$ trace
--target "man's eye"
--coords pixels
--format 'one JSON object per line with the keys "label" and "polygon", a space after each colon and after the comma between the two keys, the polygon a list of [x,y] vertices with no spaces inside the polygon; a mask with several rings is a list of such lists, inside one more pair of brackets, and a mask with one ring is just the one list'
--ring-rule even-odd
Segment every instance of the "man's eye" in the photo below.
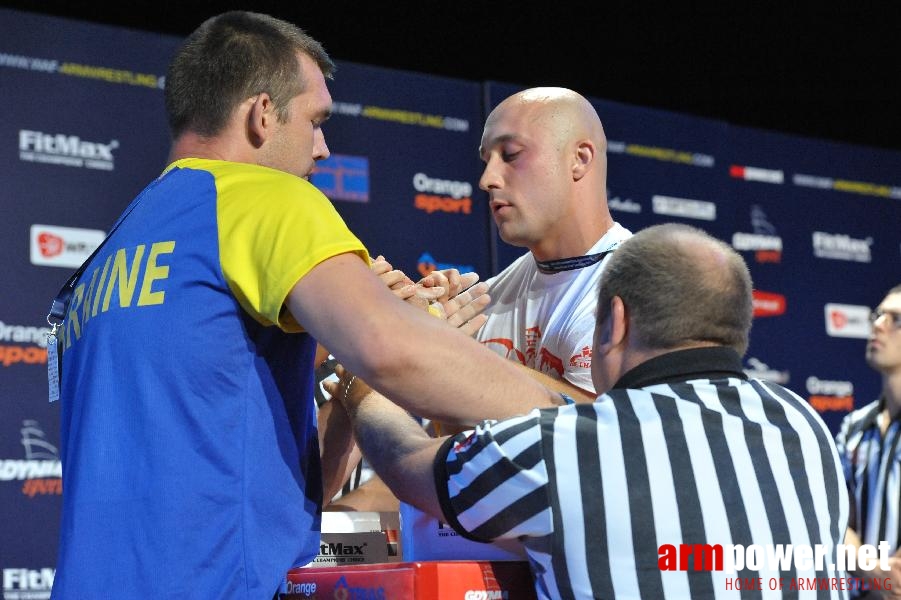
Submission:
{"label": "man's eye", "polygon": [[505,162],[509,162],[513,160],[518,156],[520,152],[518,151],[514,151],[516,152],[503,152],[502,154],[502,158]]}

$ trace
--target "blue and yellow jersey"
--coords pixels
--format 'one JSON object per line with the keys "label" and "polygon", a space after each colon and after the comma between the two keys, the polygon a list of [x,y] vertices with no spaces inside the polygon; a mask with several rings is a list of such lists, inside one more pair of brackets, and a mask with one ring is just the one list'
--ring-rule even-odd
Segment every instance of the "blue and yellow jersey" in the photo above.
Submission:
{"label": "blue and yellow jersey", "polygon": [[[76,288],[64,323],[61,421],[64,503],[60,551],[54,594],[62,598],[116,597],[192,597],[210,595],[233,598],[269,598],[291,566],[308,562],[318,553],[321,479],[313,399],[312,362],[316,343],[284,307],[291,288],[320,262],[349,251],[368,261],[364,245],[350,232],[327,198],[305,180],[256,165],[186,158],[171,165],[131,203],[111,237],[87,267]],[[117,564],[117,581],[109,581],[109,563]]]}

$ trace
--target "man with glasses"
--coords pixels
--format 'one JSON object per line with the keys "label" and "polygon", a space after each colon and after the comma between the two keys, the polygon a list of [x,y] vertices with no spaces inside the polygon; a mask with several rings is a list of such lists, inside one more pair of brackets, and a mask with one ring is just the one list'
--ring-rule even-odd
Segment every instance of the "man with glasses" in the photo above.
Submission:
{"label": "man with glasses", "polygon": [[[846,544],[875,544],[887,540],[893,553],[888,573],[872,571],[860,574],[866,578],[879,577],[891,578],[893,593],[901,592],[901,492],[901,385],[901,283],[892,288],[871,315],[872,330],[866,348],[866,362],[882,375],[882,392],[878,399],[846,416],[842,422],[837,442],[847,485],[851,507]],[[882,592],[864,592],[854,597],[865,598],[881,597]]]}

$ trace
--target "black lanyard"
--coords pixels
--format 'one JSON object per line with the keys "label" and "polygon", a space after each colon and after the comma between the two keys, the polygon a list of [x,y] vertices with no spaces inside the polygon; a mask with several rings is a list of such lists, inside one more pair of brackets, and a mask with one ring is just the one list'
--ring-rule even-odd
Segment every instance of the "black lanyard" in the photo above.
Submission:
{"label": "black lanyard", "polygon": [[605,257],[616,249],[618,243],[616,243],[603,252],[581,256],[545,261],[535,261],[538,269],[541,273],[551,274],[584,268],[595,264],[601,261]]}

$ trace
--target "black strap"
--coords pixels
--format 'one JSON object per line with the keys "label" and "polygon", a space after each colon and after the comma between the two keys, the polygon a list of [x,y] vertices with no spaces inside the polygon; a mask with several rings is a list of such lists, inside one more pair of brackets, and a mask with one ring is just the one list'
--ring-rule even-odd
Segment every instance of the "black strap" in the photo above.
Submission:
{"label": "black strap", "polygon": [[594,265],[614,251],[618,244],[618,242],[603,252],[581,256],[545,261],[535,261],[538,269],[541,273],[550,274],[579,269]]}

